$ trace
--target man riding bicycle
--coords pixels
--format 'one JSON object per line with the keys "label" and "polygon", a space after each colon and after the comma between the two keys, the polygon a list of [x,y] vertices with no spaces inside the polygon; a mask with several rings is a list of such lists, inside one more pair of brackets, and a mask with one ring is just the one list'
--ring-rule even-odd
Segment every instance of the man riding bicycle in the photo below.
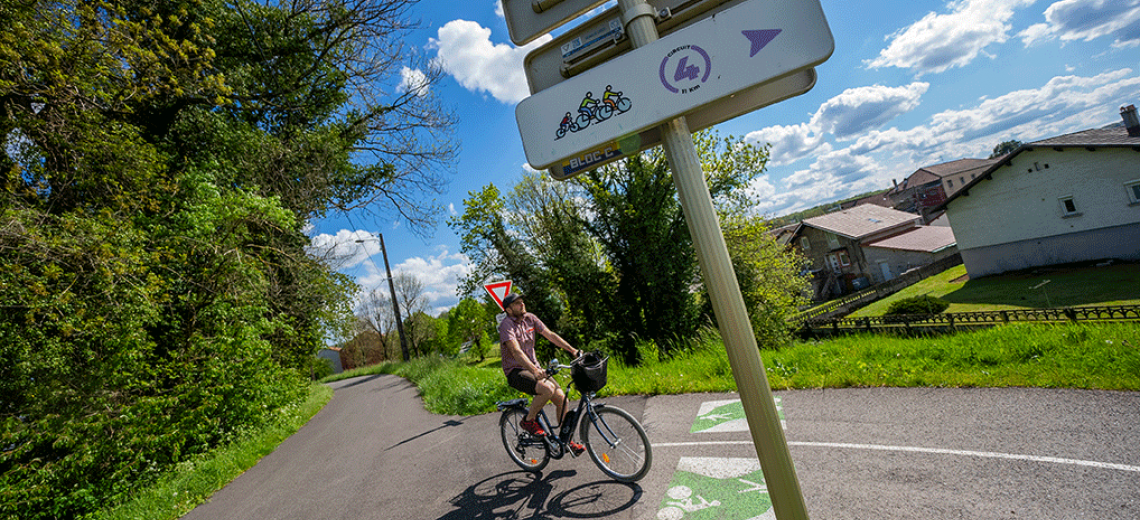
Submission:
{"label": "man riding bicycle", "polygon": [[[520,422],[520,426],[529,433],[540,436],[546,434],[535,418],[548,401],[555,405],[560,424],[564,420],[568,410],[565,392],[540,366],[535,355],[536,332],[557,346],[577,358],[580,352],[557,334],[546,327],[538,317],[526,311],[525,304],[520,294],[512,293],[504,297],[502,303],[507,316],[499,325],[500,347],[503,369],[509,385],[513,388],[534,396],[525,418]],[[569,446],[577,455],[585,449],[580,443],[570,442]]]}

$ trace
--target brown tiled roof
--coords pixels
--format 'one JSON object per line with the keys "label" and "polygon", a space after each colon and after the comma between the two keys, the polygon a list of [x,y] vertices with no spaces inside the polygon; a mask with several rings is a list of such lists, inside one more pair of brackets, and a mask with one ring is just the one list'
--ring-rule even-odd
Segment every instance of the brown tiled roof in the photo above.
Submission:
{"label": "brown tiled roof", "polygon": [[810,218],[803,221],[804,225],[827,231],[853,239],[857,239],[907,223],[913,222],[920,217],[917,215],[875,205],[867,204],[817,217]]}
{"label": "brown tiled roof", "polygon": [[966,158],[921,168],[940,178],[974,170],[986,168],[999,160],[997,159],[981,159]]}
{"label": "brown tiled roof", "polygon": [[1140,137],[1130,137],[1123,126],[1115,126],[1106,128],[1092,129],[1050,138],[1030,143],[1024,146],[1031,148],[1037,146],[1140,146]]}
{"label": "brown tiled roof", "polygon": [[939,226],[919,226],[903,233],[864,245],[864,247],[874,247],[887,249],[935,253],[957,244],[951,228]]}

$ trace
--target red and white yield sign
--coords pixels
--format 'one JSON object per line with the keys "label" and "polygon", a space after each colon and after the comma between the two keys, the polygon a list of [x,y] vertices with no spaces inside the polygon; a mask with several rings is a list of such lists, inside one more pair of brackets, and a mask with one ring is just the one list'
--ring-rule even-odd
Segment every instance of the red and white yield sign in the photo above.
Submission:
{"label": "red and white yield sign", "polygon": [[834,50],[834,41],[818,0],[748,0],[526,98],[516,108],[516,116],[528,161],[536,170],[558,166],[564,171],[578,171],[613,159],[609,155],[621,153],[615,143],[611,152],[598,152],[618,140],[761,84],[814,66],[827,60]]}
{"label": "red and white yield sign", "polygon": [[498,305],[503,310],[503,300],[510,292],[513,282],[508,280],[484,285],[485,290],[489,293],[492,298]]}

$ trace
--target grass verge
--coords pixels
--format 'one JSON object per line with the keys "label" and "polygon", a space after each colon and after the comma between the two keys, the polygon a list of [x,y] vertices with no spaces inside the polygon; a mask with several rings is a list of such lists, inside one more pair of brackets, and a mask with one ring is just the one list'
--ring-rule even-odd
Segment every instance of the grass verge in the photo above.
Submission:
{"label": "grass verge", "polygon": [[[887,335],[855,335],[819,342],[802,342],[783,349],[761,351],[769,384],[774,389],[791,389],[889,386],[908,387],[1039,387],[1140,391],[1140,341],[1135,324],[1081,324],[1014,324],[985,330],[927,338],[910,338]],[[494,411],[494,402],[523,395],[508,388],[494,358],[474,367],[462,361],[436,359],[380,365],[347,376],[386,373],[404,376],[417,385],[428,409],[436,414],[469,415]],[[737,391],[723,343],[711,332],[704,344],[675,359],[646,363],[638,367],[625,367],[611,359],[607,386],[599,395],[653,395]],[[569,379],[559,375],[563,384]]]}
{"label": "grass verge", "polygon": [[969,280],[964,266],[959,265],[923,280],[892,295],[853,312],[849,317],[881,317],[892,302],[905,298],[927,295],[940,298],[950,303],[947,313],[1070,307],[1097,305],[1140,305],[1135,289],[1135,280],[1140,279],[1140,264],[1117,264],[1101,267],[1054,267]]}
{"label": "grass verge", "polygon": [[307,401],[282,413],[278,420],[259,431],[250,432],[244,439],[210,453],[201,459],[182,463],[172,472],[162,477],[153,485],[142,491],[131,501],[89,517],[88,520],[171,520],[179,518],[208,499],[211,495],[258,462],[261,458],[275,450],[284,440],[296,432],[332,398],[333,392],[332,388],[322,384],[312,384]]}

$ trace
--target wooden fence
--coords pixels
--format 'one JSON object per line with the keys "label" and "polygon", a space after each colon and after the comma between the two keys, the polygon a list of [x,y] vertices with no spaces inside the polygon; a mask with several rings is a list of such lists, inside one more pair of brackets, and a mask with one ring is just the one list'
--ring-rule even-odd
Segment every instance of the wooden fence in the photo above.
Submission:
{"label": "wooden fence", "polygon": [[897,292],[926,278],[962,263],[961,254],[955,254],[925,266],[911,270],[887,282],[877,284],[867,289],[857,292],[829,301],[824,304],[811,308],[792,318],[792,322],[799,322],[845,315],[854,310]]}
{"label": "wooden fence", "polygon": [[804,321],[799,334],[804,337],[816,337],[865,331],[924,332],[940,332],[949,330],[991,327],[995,325],[1018,322],[1043,323],[1078,322],[1084,321],[1113,322],[1140,321],[1140,305],[1098,306],[1043,309],[1028,309],[938,314],[916,314],[855,318],[817,319]]}

